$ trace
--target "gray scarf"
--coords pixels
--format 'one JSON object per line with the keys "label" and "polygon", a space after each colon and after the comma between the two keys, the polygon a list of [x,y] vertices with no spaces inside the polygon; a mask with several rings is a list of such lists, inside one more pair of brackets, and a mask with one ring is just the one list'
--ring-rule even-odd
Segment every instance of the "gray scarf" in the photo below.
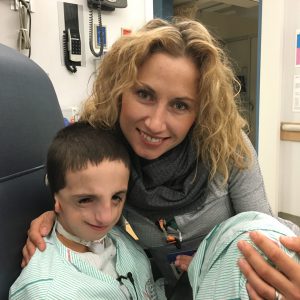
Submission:
{"label": "gray scarf", "polygon": [[143,215],[152,220],[156,220],[160,218],[170,219],[177,215],[181,215],[184,213],[189,212],[198,207],[203,203],[207,195],[208,175],[208,171],[202,162],[197,161],[196,152],[191,140],[190,133],[183,142],[160,157],[154,160],[145,160],[139,157],[130,148],[130,154],[132,163],[132,167],[127,198],[127,203]]}

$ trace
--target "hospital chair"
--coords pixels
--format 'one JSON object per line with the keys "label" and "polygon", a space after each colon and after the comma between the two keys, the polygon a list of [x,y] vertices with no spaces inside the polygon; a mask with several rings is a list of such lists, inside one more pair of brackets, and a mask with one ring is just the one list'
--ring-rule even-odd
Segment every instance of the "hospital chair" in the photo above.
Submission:
{"label": "hospital chair", "polygon": [[8,299],[8,290],[21,271],[22,248],[25,242],[30,222],[43,212],[53,207],[53,202],[44,183],[45,172],[44,165],[47,148],[57,130],[64,126],[62,115],[54,89],[46,73],[30,59],[12,49],[0,44],[0,223],[0,300]]}
{"label": "hospital chair", "polygon": [[[22,248],[27,238],[27,231],[31,221],[45,211],[53,209],[53,201],[44,181],[45,177],[45,161],[47,149],[56,132],[64,126],[63,118],[55,92],[51,82],[45,72],[35,63],[25,56],[10,48],[0,44],[0,239],[0,300],[7,300],[9,288],[21,271]],[[186,283],[177,285],[169,300],[191,299],[191,292],[186,275],[180,280]]]}

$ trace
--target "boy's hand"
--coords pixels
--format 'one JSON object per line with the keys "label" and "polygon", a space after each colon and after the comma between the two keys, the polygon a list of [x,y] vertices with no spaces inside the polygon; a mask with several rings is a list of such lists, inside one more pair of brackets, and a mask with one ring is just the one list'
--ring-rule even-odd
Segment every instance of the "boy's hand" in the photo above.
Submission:
{"label": "boy's hand", "polygon": [[183,271],[187,271],[188,268],[193,258],[192,256],[184,255],[179,255],[176,257],[175,266],[179,268]]}
{"label": "boy's hand", "polygon": [[52,228],[54,223],[55,215],[54,211],[47,211],[32,221],[30,227],[28,231],[28,237],[25,245],[22,251],[23,257],[21,265],[22,268],[26,266],[33,255],[37,246],[40,251],[43,251],[46,247],[43,237],[48,235]]}

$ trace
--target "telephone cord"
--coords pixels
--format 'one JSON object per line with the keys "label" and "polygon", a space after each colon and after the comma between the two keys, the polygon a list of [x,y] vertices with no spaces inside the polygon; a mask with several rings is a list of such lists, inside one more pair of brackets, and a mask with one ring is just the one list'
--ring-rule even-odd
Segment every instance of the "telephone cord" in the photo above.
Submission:
{"label": "telephone cord", "polygon": [[19,33],[18,40],[19,51],[26,49],[29,49],[29,52],[28,57],[32,56],[31,55],[31,16],[29,8],[24,5],[20,5],[22,4],[20,2],[19,11],[20,29]]}
{"label": "telephone cord", "polygon": [[[100,29],[100,49],[98,53],[94,50],[93,41],[93,32],[94,34],[93,25],[93,12],[92,8],[90,8],[89,13],[89,44],[90,50],[95,57],[101,57],[103,53],[104,44],[103,29],[102,31],[103,25],[102,27],[101,4],[101,0],[98,0],[97,7],[98,18],[98,22]],[[96,41],[97,43],[97,39],[96,37]]]}

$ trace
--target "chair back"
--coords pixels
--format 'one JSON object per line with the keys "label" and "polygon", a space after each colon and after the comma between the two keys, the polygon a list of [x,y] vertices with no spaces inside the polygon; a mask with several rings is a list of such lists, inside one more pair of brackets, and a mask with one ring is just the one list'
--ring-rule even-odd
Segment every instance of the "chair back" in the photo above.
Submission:
{"label": "chair back", "polygon": [[64,126],[62,113],[53,87],[46,73],[35,63],[27,57],[12,49],[0,44],[0,224],[0,235],[1,239],[0,246],[0,299],[7,299],[9,287],[18,276],[21,270],[22,249],[25,243],[29,226],[31,221],[45,211],[53,209],[53,201],[44,182],[45,174],[45,162],[47,149],[56,132]]}

